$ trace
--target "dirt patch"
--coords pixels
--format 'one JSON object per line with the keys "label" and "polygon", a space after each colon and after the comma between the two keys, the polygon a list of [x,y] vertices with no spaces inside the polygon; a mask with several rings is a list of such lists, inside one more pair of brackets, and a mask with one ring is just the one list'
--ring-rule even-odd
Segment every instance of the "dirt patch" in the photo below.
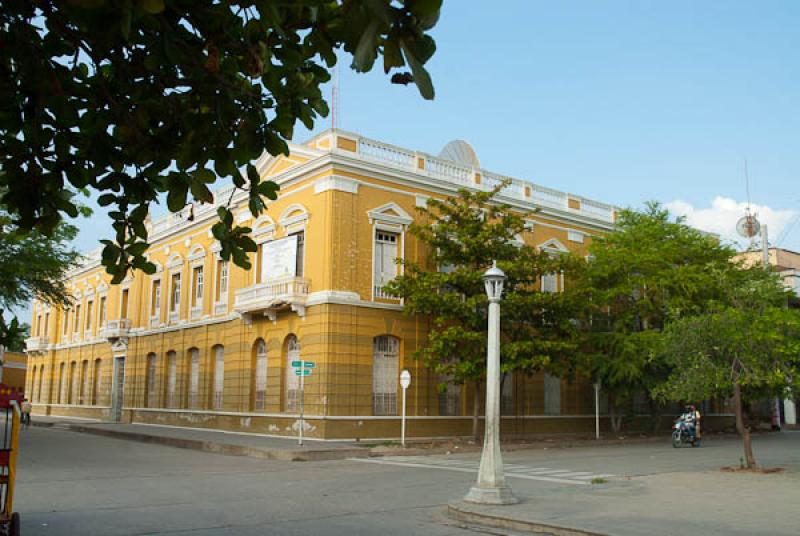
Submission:
{"label": "dirt patch", "polygon": [[739,473],[766,474],[782,473],[785,469],[781,467],[762,467],[758,466],[750,468],[730,466],[720,467],[720,471],[724,472]]}

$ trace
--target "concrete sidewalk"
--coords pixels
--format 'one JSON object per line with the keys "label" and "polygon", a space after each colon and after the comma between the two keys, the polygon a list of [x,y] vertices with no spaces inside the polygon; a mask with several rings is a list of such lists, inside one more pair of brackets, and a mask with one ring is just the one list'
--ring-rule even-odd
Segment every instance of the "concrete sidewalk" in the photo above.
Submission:
{"label": "concrete sidewalk", "polygon": [[129,424],[39,416],[34,416],[32,425],[136,441],[236,456],[293,461],[314,461],[333,460],[369,456],[371,450],[348,441],[338,442],[306,439],[301,447],[296,439],[271,437],[255,434],[245,434],[195,428],[195,429],[143,424]]}
{"label": "concrete sidewalk", "polygon": [[[61,417],[33,415],[32,425],[116,438],[237,456],[292,461],[313,461],[336,460],[359,457],[404,455],[409,456],[480,452],[482,443],[457,438],[450,440],[409,440],[405,449],[396,441],[369,441],[357,442],[346,440],[338,441],[311,439],[305,439],[303,446],[298,445],[296,438],[279,437],[197,428],[185,428],[146,424],[130,424]],[[526,450],[583,447],[590,446],[595,447],[664,441],[662,436],[650,437],[606,438],[599,440],[561,435],[519,440],[504,441],[501,448],[505,452]]]}
{"label": "concrete sidewalk", "polygon": [[603,535],[626,536],[671,536],[679,534],[699,534],[717,536],[755,535],[796,536],[800,530],[798,507],[800,503],[800,473],[794,471],[772,474],[709,472],[681,472],[652,475],[584,487],[542,488],[540,492],[522,497],[519,504],[508,506],[485,506],[456,501],[449,504],[448,514],[459,521],[510,530],[566,536]]}

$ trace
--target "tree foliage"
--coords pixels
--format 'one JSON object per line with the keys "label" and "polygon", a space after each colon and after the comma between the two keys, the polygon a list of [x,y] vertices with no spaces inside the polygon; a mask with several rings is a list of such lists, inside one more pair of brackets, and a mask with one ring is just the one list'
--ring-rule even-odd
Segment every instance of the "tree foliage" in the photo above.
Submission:
{"label": "tree foliage", "polygon": [[[27,306],[33,298],[56,306],[69,306],[71,299],[66,287],[67,273],[80,259],[80,254],[69,245],[77,233],[77,228],[64,222],[57,225],[50,236],[45,236],[37,231],[27,231],[16,226],[6,214],[0,214],[0,317],[7,311]],[[17,319],[13,318],[7,324],[4,318],[0,323],[0,344],[11,346],[25,334],[28,326],[19,324]]]}
{"label": "tree foliage", "polygon": [[[749,468],[755,466],[749,431],[743,417],[743,404],[768,397],[784,397],[788,389],[796,393],[800,387],[800,311],[782,307],[783,294],[780,282],[775,277],[762,277],[743,285],[732,285],[730,303],[710,312],[680,319],[667,325],[659,350],[661,357],[671,365],[671,372],[667,380],[653,390],[654,395],[666,400],[734,399],[738,430],[743,438],[746,463]],[[754,269],[766,274],[761,267]]]}
{"label": "tree foliage", "polygon": [[[236,187],[248,191],[250,211],[257,216],[264,208],[264,198],[276,199],[277,184],[261,180],[252,162],[265,150],[272,155],[285,154],[297,120],[309,128],[329,110],[319,87],[328,81],[340,48],[353,56],[352,67],[359,72],[370,71],[379,55],[383,56],[383,69],[398,83],[414,82],[425,99],[433,98],[434,90],[424,65],[436,49],[428,31],[436,24],[442,0],[245,0],[241,1],[185,0],[7,0],[0,8],[0,165],[5,171],[0,183],[4,190],[1,202],[22,228],[53,236],[64,215],[75,217],[79,209],[71,198],[73,191],[87,187],[97,193],[99,205],[112,208],[114,239],[105,241],[102,262],[117,283],[134,267],[151,274],[156,267],[146,259],[148,233],[144,222],[151,205],[164,193],[170,211],[179,211],[190,201],[212,203],[211,185],[220,178],[230,178]],[[228,206],[222,207],[212,232],[222,246],[221,256],[249,268],[247,253],[255,248],[246,228],[236,227]]]}
{"label": "tree foliage", "polygon": [[563,371],[566,357],[574,350],[571,295],[539,292],[541,275],[571,269],[573,260],[566,256],[551,256],[519,241],[525,230],[525,216],[496,201],[495,197],[503,185],[488,192],[460,190],[456,196],[441,200],[430,198],[426,207],[418,209],[422,218],[409,229],[423,245],[426,256],[423,262],[404,261],[404,272],[387,286],[390,293],[403,298],[406,313],[426,315],[431,323],[426,344],[414,353],[414,357],[420,359],[435,373],[457,384],[472,382],[478,388],[485,377],[488,300],[482,279],[483,272],[495,261],[507,276],[501,309],[501,368],[503,372],[519,371],[530,374],[543,369]]}
{"label": "tree foliage", "polygon": [[583,324],[587,328],[583,345],[584,369],[609,392],[612,408],[638,392],[647,392],[664,379],[671,367],[655,350],[660,340],[661,330],[672,320],[705,311],[725,297],[726,291],[722,278],[736,269],[731,261],[736,252],[716,239],[686,225],[682,219],[672,220],[668,212],[657,203],[650,202],[642,211],[624,210],[620,212],[614,230],[606,235],[595,237],[590,247],[591,258],[577,285],[587,298],[588,307]]}

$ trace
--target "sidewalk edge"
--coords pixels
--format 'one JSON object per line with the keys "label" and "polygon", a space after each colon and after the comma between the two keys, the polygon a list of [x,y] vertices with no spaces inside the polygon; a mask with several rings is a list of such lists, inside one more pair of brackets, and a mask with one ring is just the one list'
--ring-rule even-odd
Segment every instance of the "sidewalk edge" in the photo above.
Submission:
{"label": "sidewalk edge", "polygon": [[524,519],[500,516],[482,512],[462,501],[453,501],[448,504],[446,514],[452,519],[493,528],[507,529],[517,531],[530,532],[536,534],[547,534],[555,536],[609,536],[608,534],[573,528],[557,526]]}
{"label": "sidewalk edge", "polygon": [[[245,446],[199,439],[181,438],[117,430],[105,429],[71,423],[59,425],[55,428],[76,432],[114,438],[188,449],[233,456],[244,456],[254,458],[287,461],[320,461],[339,460],[356,457],[366,457],[370,454],[362,449],[321,449],[317,450],[297,449],[275,449]],[[53,423],[33,423],[34,426],[53,428]]]}

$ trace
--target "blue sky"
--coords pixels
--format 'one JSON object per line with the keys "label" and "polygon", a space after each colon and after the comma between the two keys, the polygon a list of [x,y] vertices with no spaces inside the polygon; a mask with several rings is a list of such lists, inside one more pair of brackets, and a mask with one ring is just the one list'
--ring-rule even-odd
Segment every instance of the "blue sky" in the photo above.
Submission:
{"label": "blue sky", "polygon": [[[356,74],[348,69],[349,62],[343,55],[339,72],[339,127],[391,143],[435,154],[452,138],[469,140],[487,169],[622,206],[639,206],[648,199],[660,200],[688,216],[691,224],[729,236],[746,200],[743,161],[749,162],[752,200],[772,228],[773,243],[800,215],[800,58],[800,2],[671,1],[576,1],[446,0],[441,19],[433,33],[439,49],[428,65],[438,94],[433,102],[423,101],[414,87],[392,86],[379,68],[368,74]],[[101,213],[90,221],[82,222],[78,247],[91,250],[107,228]],[[780,245],[800,250],[800,226],[798,222]],[[322,120],[315,131],[330,127],[330,120]],[[300,128],[296,142],[311,135]]]}

